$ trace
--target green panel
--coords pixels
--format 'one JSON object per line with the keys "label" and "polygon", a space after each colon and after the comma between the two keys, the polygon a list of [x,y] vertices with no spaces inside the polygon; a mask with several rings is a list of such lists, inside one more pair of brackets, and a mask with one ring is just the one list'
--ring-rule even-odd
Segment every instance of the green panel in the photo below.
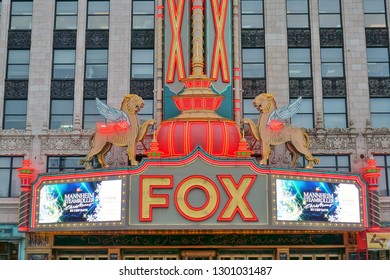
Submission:
{"label": "green panel", "polygon": [[343,245],[343,234],[318,234],[276,235],[268,234],[260,235],[248,234],[249,235],[240,234],[226,235],[220,234],[214,235],[87,235],[59,235],[54,237],[54,246],[162,246],[184,246],[188,247],[199,246],[216,246],[220,247],[239,246],[292,246],[296,245],[303,246],[332,245]]}

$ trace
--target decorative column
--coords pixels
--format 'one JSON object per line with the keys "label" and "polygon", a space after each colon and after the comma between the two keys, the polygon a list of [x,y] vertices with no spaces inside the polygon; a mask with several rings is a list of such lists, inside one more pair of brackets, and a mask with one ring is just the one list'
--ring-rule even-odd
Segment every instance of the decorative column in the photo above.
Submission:
{"label": "decorative column", "polygon": [[233,0],[233,70],[234,104],[234,119],[239,125],[242,117],[242,111],[241,80],[241,62],[240,58],[241,42],[240,38],[241,38],[240,30],[239,25],[240,27],[240,5],[238,0]]}
{"label": "decorative column", "polygon": [[23,160],[22,167],[17,169],[19,173],[18,176],[20,179],[20,186],[21,190],[19,202],[19,217],[18,230],[22,232],[27,232],[29,225],[29,218],[30,212],[29,210],[30,206],[31,186],[31,182],[34,176],[35,168],[31,167],[31,160]]}
{"label": "decorative column", "polygon": [[155,45],[156,53],[155,58],[156,70],[155,89],[156,87],[155,93],[156,103],[155,114],[157,123],[157,127],[161,123],[163,116],[163,69],[164,65],[163,60],[164,53],[163,40],[164,18],[164,0],[158,0],[157,3],[156,28],[156,36]]}
{"label": "decorative column", "polygon": [[203,0],[193,0],[192,11],[192,68],[192,77],[197,78],[206,78],[204,71],[204,38],[203,40],[204,32],[204,13]]}
{"label": "decorative column", "polygon": [[163,154],[164,153],[159,150],[159,143],[157,142],[155,133],[154,133],[152,141],[150,143],[150,149],[147,151],[146,152],[147,157],[150,158],[161,158]]}
{"label": "decorative column", "polygon": [[376,166],[376,159],[367,159],[368,166],[363,169],[363,177],[369,185],[368,189],[369,207],[369,211],[371,223],[371,228],[380,228],[381,226],[380,206],[378,188],[381,168]]}

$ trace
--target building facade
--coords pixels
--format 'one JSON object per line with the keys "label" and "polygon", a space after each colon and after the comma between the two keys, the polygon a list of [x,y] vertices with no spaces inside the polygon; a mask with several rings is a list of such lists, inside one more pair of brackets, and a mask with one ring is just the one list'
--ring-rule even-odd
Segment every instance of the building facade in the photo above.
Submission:
{"label": "building facade", "polygon": [[[279,107],[285,106],[302,96],[301,110],[291,118],[291,123],[306,129],[311,139],[310,149],[321,161],[314,169],[362,174],[368,159],[375,158],[381,171],[378,191],[382,226],[390,226],[390,140],[389,0],[268,0],[198,1],[203,8],[202,42],[197,40],[193,32],[191,1],[178,0],[132,1],[127,0],[109,1],[46,1],[42,0],[26,1],[2,0],[1,5],[0,44],[0,161],[1,182],[0,193],[0,230],[1,258],[25,258],[24,246],[47,246],[52,243],[53,235],[35,234],[26,243],[25,234],[17,231],[19,206],[20,182],[17,169],[22,167],[22,160],[30,160],[36,174],[72,171],[85,169],[78,163],[89,151],[89,138],[95,130],[96,123],[105,121],[97,110],[95,98],[117,109],[127,93],[136,93],[144,99],[146,105],[139,113],[140,121],[153,118],[157,121],[156,127],[179,113],[171,97],[182,94],[183,83],[191,74],[193,57],[204,57],[202,69],[207,77],[213,80],[213,91],[225,97],[217,113],[234,121],[240,126],[244,117],[258,119],[258,113],[253,106],[252,100],[262,92],[272,93]],[[291,158],[287,149],[277,145],[272,149],[267,165],[273,168],[288,168]],[[107,154],[107,161],[113,168],[126,168],[129,164],[126,149],[115,147]],[[244,127],[252,157],[261,159],[261,144],[252,137],[249,130]],[[151,129],[143,142],[137,143],[137,155],[141,159],[149,149],[153,134]],[[372,258],[389,258],[389,249],[370,252]],[[332,247],[343,248],[337,258],[347,258],[344,240]],[[107,252],[102,253],[96,245],[94,256],[107,258]],[[348,239],[348,234],[342,232],[337,240]],[[264,254],[276,258],[276,252],[270,251]],[[303,159],[299,166],[304,167]]]}

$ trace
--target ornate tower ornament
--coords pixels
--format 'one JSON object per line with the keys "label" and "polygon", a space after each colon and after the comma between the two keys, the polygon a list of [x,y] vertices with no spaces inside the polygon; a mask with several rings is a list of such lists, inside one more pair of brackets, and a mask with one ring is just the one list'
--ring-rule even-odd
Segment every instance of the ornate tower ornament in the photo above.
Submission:
{"label": "ornate tower ornament", "polygon": [[209,92],[213,92],[224,97],[221,101],[223,105],[216,109],[217,113],[225,118],[232,119],[234,114],[232,109],[234,101],[232,71],[233,62],[232,55],[232,1],[224,0],[194,0],[190,1],[182,0],[167,0],[165,8],[164,35],[163,33],[165,59],[164,63],[163,94],[162,119],[166,120],[178,116],[181,111],[174,102],[174,97],[185,93],[188,83],[192,84],[193,78],[205,78],[210,83]]}
{"label": "ornate tower ornament", "polygon": [[[213,72],[216,77],[208,77],[205,73],[205,59],[204,4],[203,0],[192,0],[191,27],[191,74],[186,78],[179,78],[184,84],[184,89],[182,93],[171,97],[173,102],[180,111],[179,115],[163,121],[158,129],[157,136],[160,151],[163,153],[162,157],[183,156],[189,154],[198,146],[202,147],[205,151],[214,156],[235,157],[239,148],[240,134],[238,126],[235,121],[220,116],[216,111],[223,101],[224,95],[213,92],[212,88],[212,83],[216,81],[219,67],[216,63]],[[228,2],[224,0],[218,10],[218,1],[212,1],[212,8],[217,29],[223,31]],[[223,42],[223,35],[219,32],[216,36],[216,55],[217,59],[214,63],[221,62],[223,68],[228,64],[220,61],[227,60]],[[167,1],[173,4],[168,6],[172,13],[178,17],[181,13],[181,8],[182,1],[179,0],[175,10],[173,1]],[[173,19],[173,27],[178,26],[180,21],[177,19]],[[229,80],[229,75],[224,75],[222,70],[223,80]],[[179,66],[180,59],[176,59],[177,66]],[[169,63],[168,68],[168,77],[170,77],[170,72]],[[176,46],[180,45],[178,41]]]}
{"label": "ornate tower ornament", "polygon": [[248,124],[253,135],[256,139],[262,143],[262,158],[259,164],[266,164],[270,154],[270,146],[285,144],[293,156],[292,162],[291,166],[295,167],[299,154],[303,154],[308,161],[306,168],[313,168],[313,164],[319,164],[319,158],[314,158],[308,148],[310,143],[310,139],[307,133],[302,128],[296,127],[283,123],[283,120],[288,119],[299,111],[301,100],[299,97],[296,101],[289,105],[278,109],[273,95],[268,93],[262,93],[255,98],[253,102],[254,106],[261,114],[257,125],[251,120],[247,118],[242,119],[244,124]]}
{"label": "ornate tower ornament", "polygon": [[91,161],[96,154],[101,167],[108,167],[108,165],[105,161],[104,158],[113,145],[120,146],[127,146],[127,152],[131,165],[137,165],[138,163],[135,158],[136,154],[136,143],[144,138],[145,135],[149,126],[155,124],[155,120],[146,120],[141,127],[138,117],[138,112],[144,107],[144,101],[140,96],[133,94],[128,94],[123,99],[120,110],[113,108],[103,103],[97,98],[96,99],[98,112],[107,119],[108,123],[97,123],[97,130],[90,138],[89,143],[91,148],[85,159],[81,160],[80,163],[85,165],[87,169],[91,168]]}

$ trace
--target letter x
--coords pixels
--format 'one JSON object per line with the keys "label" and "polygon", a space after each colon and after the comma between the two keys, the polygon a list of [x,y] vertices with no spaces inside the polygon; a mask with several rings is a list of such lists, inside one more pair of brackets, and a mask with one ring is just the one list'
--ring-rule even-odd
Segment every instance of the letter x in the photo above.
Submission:
{"label": "letter x", "polygon": [[216,37],[214,45],[214,52],[212,60],[211,71],[210,77],[217,80],[218,76],[219,66],[221,66],[221,73],[223,82],[230,82],[229,71],[224,38],[225,26],[228,4],[228,0],[221,0],[221,3],[219,5],[218,0],[211,0],[212,10],[214,21]]}
{"label": "letter x", "polygon": [[246,197],[256,178],[256,175],[243,175],[237,185],[234,179],[231,175],[216,175],[229,196],[229,200],[227,202],[218,219],[218,221],[232,221],[237,212],[239,213],[244,221],[257,221],[259,220],[246,199]]}
{"label": "letter x", "polygon": [[166,80],[167,83],[171,83],[174,82],[175,70],[177,66],[178,77],[180,81],[186,78],[183,55],[181,37],[181,31],[183,15],[184,12],[185,0],[178,0],[177,5],[175,0],[168,0],[168,8],[171,27],[172,32],[172,36],[170,50]]}

